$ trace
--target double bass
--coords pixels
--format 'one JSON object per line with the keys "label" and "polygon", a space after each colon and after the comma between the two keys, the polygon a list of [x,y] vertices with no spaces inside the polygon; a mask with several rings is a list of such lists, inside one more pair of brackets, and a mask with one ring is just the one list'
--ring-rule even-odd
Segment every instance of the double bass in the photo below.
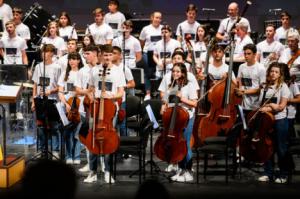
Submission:
{"label": "double bass", "polygon": [[113,100],[101,97],[106,91],[105,81],[107,72],[108,71],[107,66],[103,65],[102,75],[101,87],[101,94],[100,98],[95,99],[94,102],[90,103],[89,107],[90,115],[90,120],[93,119],[92,126],[85,138],[82,136],[80,137],[81,139],[88,149],[88,150],[94,154],[110,154],[114,152],[118,149],[119,145],[119,137],[116,130],[113,126],[113,119],[116,113],[116,107]]}
{"label": "double bass", "polygon": [[[168,163],[175,164],[183,160],[187,153],[187,148],[186,141],[183,136],[183,132],[188,123],[189,115],[187,111],[182,107],[178,105],[179,101],[179,97],[176,96],[175,103],[174,107],[168,107],[162,116],[162,120],[164,128],[154,145],[154,150],[156,155],[159,159]],[[179,92],[182,86],[179,84]]]}
{"label": "double bass", "polygon": [[238,96],[235,92],[237,85],[232,82],[232,76],[233,56],[235,44],[232,40],[231,45],[230,63],[229,66],[227,77],[223,79],[218,82],[209,90],[208,97],[211,106],[208,115],[203,118],[200,123],[199,131],[200,137],[200,142],[203,143],[206,138],[221,135],[226,135],[230,128],[235,124],[237,116],[237,111],[235,105],[241,103],[242,98]]}

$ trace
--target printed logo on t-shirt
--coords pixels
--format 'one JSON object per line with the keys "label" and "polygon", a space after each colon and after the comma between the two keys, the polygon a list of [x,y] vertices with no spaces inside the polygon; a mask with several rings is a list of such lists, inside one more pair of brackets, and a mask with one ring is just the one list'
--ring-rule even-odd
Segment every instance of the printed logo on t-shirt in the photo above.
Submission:
{"label": "printed logo on t-shirt", "polygon": [[267,58],[271,53],[272,52],[264,52],[262,53],[263,57],[263,58]]}
{"label": "printed logo on t-shirt", "polygon": [[247,87],[251,87],[252,85],[252,79],[250,78],[241,78],[242,85]]}
{"label": "printed logo on t-shirt", "polygon": [[269,103],[273,103],[277,104],[277,97],[268,98],[266,97],[263,102],[263,103],[268,100],[268,105]]}
{"label": "printed logo on t-shirt", "polygon": [[158,36],[150,36],[150,41],[152,42],[156,42],[162,39],[162,36],[160,35],[156,35]]}
{"label": "printed logo on t-shirt", "polygon": [[16,55],[17,53],[17,48],[5,48],[6,54],[9,55]]}
{"label": "printed logo on t-shirt", "polygon": [[125,57],[128,57],[130,54],[130,49],[125,49],[124,52]]}
{"label": "printed logo on t-shirt", "polygon": [[286,39],[285,38],[281,38],[280,40],[279,38],[280,43],[284,45],[286,44]]}
{"label": "printed logo on t-shirt", "polygon": [[[104,87],[105,91],[107,91],[111,92],[112,90],[112,82],[110,81],[105,81],[104,85],[105,89]],[[98,90],[103,90],[101,89],[102,87],[102,81],[99,81],[98,84]]]}
{"label": "printed logo on t-shirt", "polygon": [[109,23],[109,26],[113,29],[115,30],[118,29],[118,23]]}
{"label": "printed logo on t-shirt", "polygon": [[171,104],[176,102],[176,100],[177,98],[179,102],[179,97],[173,94],[171,95],[169,95],[168,100],[169,103]]}
{"label": "printed logo on t-shirt", "polygon": [[39,77],[39,85],[42,86],[49,86],[50,84],[50,78],[48,77]]}
{"label": "printed logo on t-shirt", "polygon": [[66,43],[68,40],[68,36],[62,36],[63,39]]}
{"label": "printed logo on t-shirt", "polygon": [[75,88],[73,83],[67,83],[67,92],[74,91]]}
{"label": "printed logo on t-shirt", "polygon": [[202,51],[195,51],[195,56],[196,58],[200,58],[201,54],[207,52],[204,50],[200,50]]}

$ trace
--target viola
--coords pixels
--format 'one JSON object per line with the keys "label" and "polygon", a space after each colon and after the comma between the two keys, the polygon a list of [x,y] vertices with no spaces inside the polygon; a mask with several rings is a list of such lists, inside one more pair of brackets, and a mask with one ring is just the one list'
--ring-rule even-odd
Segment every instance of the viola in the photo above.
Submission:
{"label": "viola", "polygon": [[[183,134],[184,128],[188,125],[189,116],[188,112],[183,108],[178,105],[179,99],[176,95],[174,107],[168,107],[162,116],[163,127],[164,127],[154,146],[155,153],[160,160],[165,161],[169,163],[175,164],[182,160],[186,156],[187,152],[186,140],[184,139]],[[180,86],[179,89],[180,91]]]}
{"label": "viola", "polygon": [[[106,98],[101,97],[94,100],[94,102],[89,104],[89,120],[93,119],[91,130],[90,128],[86,137],[80,136],[81,139],[88,149],[88,150],[94,154],[110,154],[116,151],[119,145],[119,137],[113,125],[113,119],[116,113],[116,107],[114,101]],[[101,87],[101,95],[106,92],[105,83],[107,68],[107,66],[103,66],[104,70],[101,72],[103,73],[98,76],[102,76]]]}
{"label": "viola", "polygon": [[235,46],[234,42],[232,42],[229,68],[228,72],[227,77],[217,83],[209,90],[208,97],[211,106],[208,115],[203,118],[200,123],[199,131],[200,137],[200,141],[202,144],[207,137],[212,137],[220,135],[226,135],[231,127],[235,124],[237,116],[237,111],[235,105],[240,104],[242,100],[242,98],[236,94],[235,90],[236,90],[238,86],[232,82],[232,74],[233,58],[233,54]]}

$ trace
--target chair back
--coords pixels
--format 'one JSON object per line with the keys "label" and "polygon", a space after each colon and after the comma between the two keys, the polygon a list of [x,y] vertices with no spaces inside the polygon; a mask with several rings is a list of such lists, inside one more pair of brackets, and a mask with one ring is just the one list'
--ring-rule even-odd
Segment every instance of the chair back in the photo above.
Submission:
{"label": "chair back", "polygon": [[227,137],[227,143],[228,147],[236,147],[237,142],[237,138],[238,139],[243,128],[243,123],[241,122],[239,122],[235,124],[229,131]]}
{"label": "chair back", "polygon": [[127,108],[126,106],[126,117],[131,117],[135,115],[137,115],[141,113],[141,105],[139,97],[130,95],[127,95],[126,104]]}

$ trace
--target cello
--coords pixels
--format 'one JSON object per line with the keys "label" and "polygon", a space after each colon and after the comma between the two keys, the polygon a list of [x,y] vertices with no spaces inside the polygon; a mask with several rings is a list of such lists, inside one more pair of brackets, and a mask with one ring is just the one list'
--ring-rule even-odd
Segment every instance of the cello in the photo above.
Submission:
{"label": "cello", "polygon": [[260,108],[249,113],[247,120],[248,125],[248,129],[242,132],[241,141],[240,152],[243,157],[247,160],[258,163],[263,163],[270,159],[274,151],[273,147],[272,134],[275,121],[274,115],[270,112],[262,112],[261,109],[270,102],[275,95],[281,87],[280,85],[271,97],[264,101],[265,96],[267,91],[267,88],[264,89],[263,100]]}
{"label": "cello", "polygon": [[200,142],[203,143],[206,138],[209,137],[217,136],[220,134],[226,135],[230,128],[235,124],[237,116],[237,111],[235,105],[241,103],[242,98],[236,95],[235,90],[238,86],[232,82],[233,53],[234,53],[235,44],[232,40],[231,44],[230,62],[227,77],[222,80],[218,82],[209,90],[208,97],[211,106],[208,115],[203,118],[200,123],[199,131],[200,137]]}
{"label": "cello", "polygon": [[95,154],[110,154],[114,152],[118,149],[119,143],[119,137],[116,130],[113,126],[113,119],[115,115],[116,111],[116,107],[113,100],[102,97],[106,90],[105,82],[107,70],[107,66],[103,65],[103,69],[101,77],[102,75],[101,88],[101,94],[100,98],[95,99],[94,102],[90,103],[89,109],[90,113],[90,116],[93,120],[92,129],[89,129],[88,133],[83,143],[85,144],[89,151]]}
{"label": "cello", "polygon": [[[182,107],[178,106],[179,101],[179,97],[176,96],[175,103],[174,107],[168,107],[164,113],[163,112],[162,120],[164,128],[163,131],[155,143],[154,148],[155,153],[160,160],[165,161],[170,164],[175,164],[181,161],[186,156],[187,152],[187,148],[185,139],[183,138],[183,134],[184,128],[188,125],[189,116],[188,112]],[[179,92],[181,88],[181,84],[179,84],[178,90]],[[177,80],[174,80],[173,84]]]}

